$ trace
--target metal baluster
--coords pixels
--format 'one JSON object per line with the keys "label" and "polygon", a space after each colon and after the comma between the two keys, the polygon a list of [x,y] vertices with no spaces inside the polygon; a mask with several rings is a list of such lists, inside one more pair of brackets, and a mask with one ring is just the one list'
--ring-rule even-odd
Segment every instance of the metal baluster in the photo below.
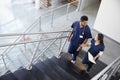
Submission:
{"label": "metal baluster", "polygon": [[41,15],[39,18],[39,33],[41,30]]}
{"label": "metal baluster", "polygon": [[[59,51],[61,49],[62,41],[62,37],[60,40],[60,44]],[[63,36],[63,33],[60,35]]]}
{"label": "metal baluster", "polygon": [[[24,48],[25,52],[24,52],[25,54],[27,50],[26,46],[26,43],[24,43]],[[23,43],[26,39],[25,38],[25,35],[23,35]]]}
{"label": "metal baluster", "polygon": [[82,4],[82,0],[79,0],[78,2],[78,6],[76,10],[78,12],[79,12]]}
{"label": "metal baluster", "polygon": [[110,78],[114,73],[119,66],[118,66],[120,63],[119,59],[116,63],[116,65],[112,71],[109,75],[107,79],[107,80],[111,79]]}
{"label": "metal baluster", "polygon": [[26,68],[26,69],[31,70],[32,68],[32,66],[31,66],[33,62],[36,55],[39,48],[40,40],[42,37],[40,37],[39,41],[34,50],[33,55],[30,61],[30,62]]}
{"label": "metal baluster", "polygon": [[45,53],[43,53],[43,61],[45,61]]}
{"label": "metal baluster", "polygon": [[70,3],[68,3],[67,7],[66,18],[68,21],[69,13]]}
{"label": "metal baluster", "polygon": [[5,60],[4,59],[4,55],[1,55],[5,68],[5,70],[7,70],[7,66]]}
{"label": "metal baluster", "polygon": [[[61,46],[61,48],[59,52],[58,58],[60,58],[61,54],[61,52],[62,52],[67,41],[67,39],[66,37],[64,44],[63,42],[63,46]],[[69,34],[68,32],[67,37]]]}
{"label": "metal baluster", "polygon": [[114,72],[115,74],[120,68],[120,61],[119,64],[117,68]]}
{"label": "metal baluster", "polygon": [[53,27],[53,22],[54,16],[54,12],[53,9],[51,13],[52,17],[51,22],[51,27]]}

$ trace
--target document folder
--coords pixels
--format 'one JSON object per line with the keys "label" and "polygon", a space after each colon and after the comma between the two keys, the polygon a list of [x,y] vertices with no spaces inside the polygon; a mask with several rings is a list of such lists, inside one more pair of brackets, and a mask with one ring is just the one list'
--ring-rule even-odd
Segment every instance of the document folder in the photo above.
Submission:
{"label": "document folder", "polygon": [[95,60],[93,58],[92,54],[88,52],[88,57],[89,61],[95,64],[96,64]]}

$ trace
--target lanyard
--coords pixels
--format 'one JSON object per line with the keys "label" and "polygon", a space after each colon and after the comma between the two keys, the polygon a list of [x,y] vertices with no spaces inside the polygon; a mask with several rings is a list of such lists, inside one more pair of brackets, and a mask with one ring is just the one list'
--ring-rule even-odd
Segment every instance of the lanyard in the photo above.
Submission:
{"label": "lanyard", "polygon": [[[82,33],[83,36],[85,31],[85,26]],[[78,25],[79,26],[80,26],[79,22]]]}
{"label": "lanyard", "polygon": [[82,33],[83,36],[85,31],[85,26]]}

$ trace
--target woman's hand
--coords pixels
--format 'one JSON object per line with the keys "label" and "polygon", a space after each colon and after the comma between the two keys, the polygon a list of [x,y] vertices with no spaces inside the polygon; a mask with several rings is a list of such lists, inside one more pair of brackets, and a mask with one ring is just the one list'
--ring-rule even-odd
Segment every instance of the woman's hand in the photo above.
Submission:
{"label": "woman's hand", "polygon": [[93,59],[95,62],[96,58],[96,57],[94,57]]}
{"label": "woman's hand", "polygon": [[95,60],[100,57],[99,53],[98,55],[96,55],[93,59]]}

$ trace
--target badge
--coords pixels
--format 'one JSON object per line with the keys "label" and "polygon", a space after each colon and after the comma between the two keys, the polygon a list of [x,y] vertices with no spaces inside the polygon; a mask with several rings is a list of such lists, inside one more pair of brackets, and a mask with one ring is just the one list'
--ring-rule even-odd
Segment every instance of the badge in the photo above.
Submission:
{"label": "badge", "polygon": [[80,38],[83,38],[83,35],[80,35]]}

